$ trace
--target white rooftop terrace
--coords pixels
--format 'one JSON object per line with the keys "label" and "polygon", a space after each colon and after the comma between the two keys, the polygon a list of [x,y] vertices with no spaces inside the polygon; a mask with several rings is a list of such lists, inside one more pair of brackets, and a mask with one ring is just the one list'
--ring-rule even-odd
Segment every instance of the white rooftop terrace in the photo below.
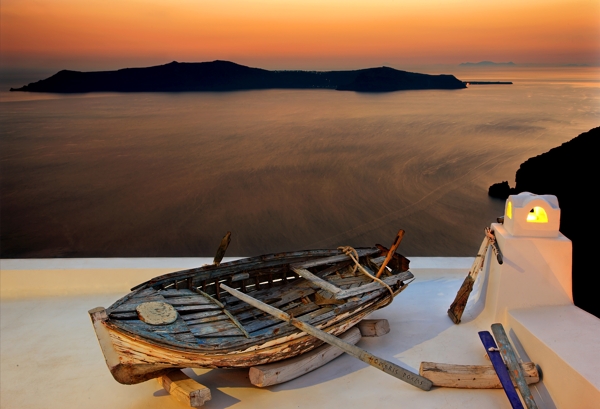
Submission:
{"label": "white rooftop terrace", "polygon": [[[163,273],[202,265],[212,260],[199,259],[97,259],[1,260],[0,346],[1,350],[1,383],[0,404],[1,408],[58,408],[73,407],[100,408],[181,408],[185,407],[171,397],[154,381],[129,386],[117,383],[108,371],[87,311],[96,306],[107,307],[130,290],[132,286]],[[511,408],[503,390],[476,390],[437,388],[424,392],[385,374],[347,355],[343,355],[323,367],[287,383],[261,389],[250,384],[247,370],[185,370],[188,375],[211,389],[212,399],[204,405],[207,409],[272,407],[281,408],[323,407],[340,408],[389,408],[393,407],[446,408]],[[472,258],[416,258],[411,258],[411,270],[417,279],[387,307],[372,314],[371,318],[386,318],[392,330],[383,337],[362,339],[357,346],[417,372],[421,361],[467,364],[488,364],[477,332],[490,329],[491,320],[473,319],[474,309],[467,307],[461,325],[453,325],[446,312],[472,263]],[[540,408],[557,408],[542,381],[531,388]],[[557,318],[553,310],[546,310],[553,320]],[[598,320],[584,312],[583,319]],[[521,358],[528,360],[521,349]]]}
{"label": "white rooftop terrace", "polygon": [[[491,224],[504,257],[503,265],[490,255],[476,281],[460,325],[454,325],[446,313],[473,262],[473,258],[411,258],[411,270],[417,278],[389,306],[373,313],[370,318],[386,318],[391,326],[391,332],[379,338],[363,338],[357,345],[378,356],[417,372],[422,361],[459,364],[489,364],[477,333],[498,322],[503,324],[521,360],[540,364],[544,380],[530,387],[539,408],[598,408],[600,400],[600,320],[573,305],[571,290],[571,242],[551,226],[532,226],[542,234],[521,231],[514,226],[523,206],[529,205],[544,208],[550,221],[559,214],[549,201],[529,202],[522,197],[514,200],[509,214],[516,219],[503,225]],[[0,407],[5,408],[180,408],[185,407],[171,397],[154,381],[128,386],[117,383],[107,368],[87,311],[98,306],[108,307],[135,285],[162,274],[210,263],[211,259],[151,258],[147,259],[90,259],[0,260]],[[211,389],[212,398],[204,408],[398,408],[511,408],[503,390],[488,390],[437,388],[425,392],[385,374],[350,356],[343,355],[324,366],[290,382],[261,389],[250,384],[247,370],[185,369],[188,375]]]}

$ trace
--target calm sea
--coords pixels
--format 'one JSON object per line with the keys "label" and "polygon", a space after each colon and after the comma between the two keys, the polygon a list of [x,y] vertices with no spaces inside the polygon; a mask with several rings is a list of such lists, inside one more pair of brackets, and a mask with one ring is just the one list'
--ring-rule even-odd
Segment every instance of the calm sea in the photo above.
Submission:
{"label": "calm sea", "polygon": [[228,255],[252,255],[298,249],[390,244],[399,228],[407,231],[399,252],[409,256],[474,256],[482,239],[483,229],[503,213],[504,202],[486,196],[490,184],[507,179],[513,186],[515,172],[523,161],[556,146],[600,124],[600,69],[579,67],[555,69],[516,68],[499,70],[457,69],[452,72],[462,80],[511,80],[513,85],[475,85],[460,91],[408,91],[372,95],[328,90],[277,90],[219,93],[153,93],[69,95],[0,93],[1,257],[20,257],[212,256],[226,230],[233,233]]}

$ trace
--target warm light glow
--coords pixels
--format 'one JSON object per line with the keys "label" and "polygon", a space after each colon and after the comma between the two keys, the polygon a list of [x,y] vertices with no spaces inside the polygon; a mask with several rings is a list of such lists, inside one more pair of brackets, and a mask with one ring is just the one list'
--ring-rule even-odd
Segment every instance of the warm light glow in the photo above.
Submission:
{"label": "warm light glow", "polygon": [[510,201],[508,201],[506,211],[506,216],[510,219],[512,219],[512,202]]}
{"label": "warm light glow", "polygon": [[530,212],[527,216],[527,222],[536,223],[548,223],[548,219],[546,211],[541,207],[537,206],[535,206]]}
{"label": "warm light glow", "polygon": [[151,1],[129,0],[3,0],[0,30],[1,64],[14,66],[58,64],[64,68],[97,68],[160,64],[172,61],[204,61],[224,59],[267,68],[355,68],[369,66],[416,64],[454,64],[486,60],[521,63],[598,63],[600,54],[599,16],[600,4],[597,0],[533,0],[529,1],[505,0],[476,1],[424,0],[419,2],[396,0],[319,1],[313,0],[260,1],[156,0]]}

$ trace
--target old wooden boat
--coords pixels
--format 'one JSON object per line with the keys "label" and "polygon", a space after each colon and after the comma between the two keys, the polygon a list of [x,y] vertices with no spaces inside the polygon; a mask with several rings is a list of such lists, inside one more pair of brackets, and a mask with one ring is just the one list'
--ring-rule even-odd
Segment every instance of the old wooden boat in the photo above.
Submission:
{"label": "old wooden boat", "polygon": [[[131,292],[106,309],[99,307],[89,312],[109,369],[116,380],[124,384],[134,384],[160,376],[175,368],[241,368],[278,361],[298,355],[321,345],[322,341],[245,303],[222,289],[223,284],[288,313],[293,317],[334,335],[343,333],[374,311],[385,306],[412,281],[413,275],[408,269],[408,259],[380,245],[370,248],[301,251],[266,255],[166,274],[134,287]],[[145,313],[154,308],[155,315]],[[379,271],[381,279],[373,279]]]}

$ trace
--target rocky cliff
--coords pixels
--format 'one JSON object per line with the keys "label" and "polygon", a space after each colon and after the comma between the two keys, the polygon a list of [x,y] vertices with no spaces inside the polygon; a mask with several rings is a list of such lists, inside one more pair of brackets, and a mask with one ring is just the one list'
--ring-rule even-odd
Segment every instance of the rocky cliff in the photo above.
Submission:
{"label": "rocky cliff", "polygon": [[511,189],[507,181],[490,186],[489,195],[506,200],[509,194],[517,194],[524,191],[540,194],[551,194],[557,196],[561,210],[560,231],[573,242],[573,292],[575,304],[600,318],[600,304],[595,286],[595,280],[598,270],[598,263],[595,256],[598,246],[598,241],[594,234],[597,208],[594,191],[599,187],[600,170],[599,172],[600,126],[580,135],[556,148],[525,161],[516,172],[516,186]]}

